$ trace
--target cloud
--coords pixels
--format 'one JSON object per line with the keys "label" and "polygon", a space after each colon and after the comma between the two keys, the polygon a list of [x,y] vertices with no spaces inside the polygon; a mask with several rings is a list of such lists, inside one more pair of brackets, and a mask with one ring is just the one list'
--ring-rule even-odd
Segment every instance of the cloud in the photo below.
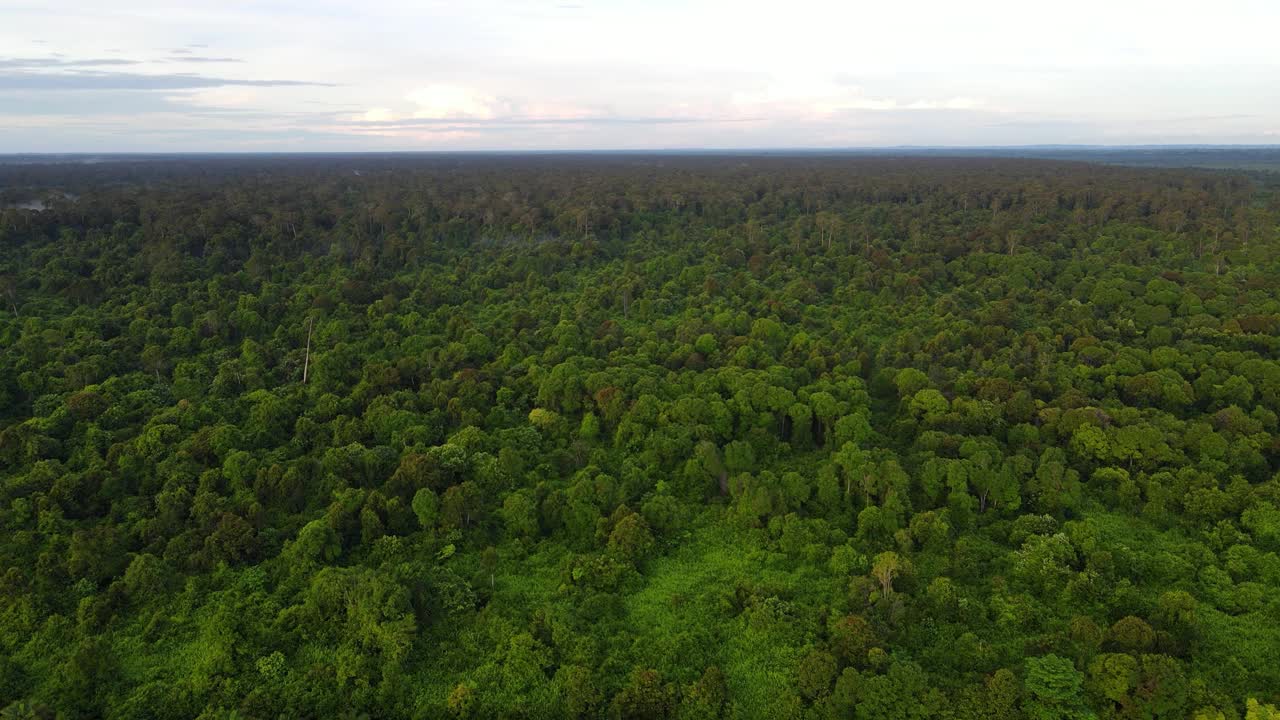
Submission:
{"label": "cloud", "polygon": [[700,112],[663,111],[644,113],[619,113],[606,106],[591,107],[552,99],[531,101],[526,98],[497,96],[475,88],[449,84],[432,84],[417,88],[403,96],[406,103],[402,109],[381,105],[374,106],[361,113],[346,116],[345,128],[355,132],[378,132],[415,129],[433,133],[450,132],[482,132],[500,129],[625,126],[652,126],[735,121],[726,117],[712,117]]}
{"label": "cloud", "polygon": [[140,93],[118,92],[93,93],[88,99],[84,92],[68,92],[49,91],[45,92],[0,92],[0,126],[22,117],[41,116],[50,118],[49,122],[56,124],[68,123],[87,118],[99,118],[112,115],[132,116],[136,119],[149,115],[181,112],[193,106],[183,98],[169,97],[159,93]]}
{"label": "cloud", "polygon": [[176,63],[241,63],[246,62],[242,59],[229,57],[211,57],[203,56],[187,55],[182,57],[165,59],[167,62]]}
{"label": "cloud", "polygon": [[761,89],[733,94],[731,103],[739,109],[776,117],[828,117],[856,111],[901,111],[974,110],[985,106],[982,100],[961,96],[938,98],[901,98],[866,94],[861,86],[849,84],[850,77],[839,77],[834,83],[805,78],[795,78],[784,81],[775,80]]}
{"label": "cloud", "polygon": [[99,90],[123,90],[138,91],[194,89],[233,86],[252,87],[281,87],[298,86],[333,87],[334,84],[295,80],[263,80],[223,78],[190,74],[150,74],[115,72],[85,72],[69,74],[26,72],[0,72],[0,90],[42,91]]}
{"label": "cloud", "polygon": [[444,84],[433,84],[416,89],[406,95],[406,100],[416,106],[412,113],[412,118],[423,119],[481,119],[492,118],[500,112],[505,104],[497,98],[466,87]]}
{"label": "cloud", "polygon": [[446,129],[483,131],[501,128],[524,128],[574,126],[666,125],[741,121],[742,118],[714,117],[698,112],[669,112],[662,110],[646,113],[617,113],[606,105],[588,106],[555,100],[539,100],[495,95],[476,88],[450,84],[432,84],[417,88],[403,96],[406,103],[400,109],[384,105],[371,106],[365,111],[348,117],[347,126],[356,131],[418,128],[435,131]]}
{"label": "cloud", "polygon": [[24,70],[63,69],[109,66],[121,66],[142,64],[138,61],[120,58],[95,58],[68,60],[54,57],[52,58],[0,58],[0,69],[20,69]]}
{"label": "cloud", "polygon": [[395,122],[397,119],[397,114],[389,108],[381,107],[371,108],[360,116],[359,122],[374,123],[382,123]]}
{"label": "cloud", "polygon": [[752,119],[736,118],[731,119],[686,117],[661,117],[593,116],[571,117],[523,117],[519,116],[480,118],[397,118],[385,108],[375,108],[348,123],[355,127],[365,126],[379,128],[448,127],[500,128],[575,125],[660,125],[729,122],[746,122]]}

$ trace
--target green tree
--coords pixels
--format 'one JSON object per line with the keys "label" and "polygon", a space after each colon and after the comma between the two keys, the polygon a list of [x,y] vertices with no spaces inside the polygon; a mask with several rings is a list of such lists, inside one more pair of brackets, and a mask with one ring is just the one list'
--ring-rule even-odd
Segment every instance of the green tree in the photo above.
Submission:
{"label": "green tree", "polygon": [[1082,689],[1084,674],[1077,671],[1069,660],[1052,654],[1028,659],[1026,665],[1026,677],[1024,685],[1027,694],[1023,709],[1031,720],[1061,720],[1066,719],[1083,720],[1097,717],[1085,707]]}

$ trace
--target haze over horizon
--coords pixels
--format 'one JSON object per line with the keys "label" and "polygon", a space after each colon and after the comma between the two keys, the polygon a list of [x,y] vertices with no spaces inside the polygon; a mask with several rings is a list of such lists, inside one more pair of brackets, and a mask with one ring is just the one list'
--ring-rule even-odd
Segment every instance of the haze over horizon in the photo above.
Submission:
{"label": "haze over horizon", "polygon": [[1229,0],[1210,11],[1190,2],[1085,0],[1054,11],[1008,0],[985,0],[967,5],[930,1],[911,4],[716,2],[518,2],[487,0],[465,3],[381,0],[353,9],[341,2],[176,4],[123,0],[108,7],[81,1],[0,4],[0,153],[252,151],[547,150],[945,146],[1216,144],[1270,145],[1280,141],[1280,58],[1268,36],[1280,23],[1280,7],[1260,0]]}

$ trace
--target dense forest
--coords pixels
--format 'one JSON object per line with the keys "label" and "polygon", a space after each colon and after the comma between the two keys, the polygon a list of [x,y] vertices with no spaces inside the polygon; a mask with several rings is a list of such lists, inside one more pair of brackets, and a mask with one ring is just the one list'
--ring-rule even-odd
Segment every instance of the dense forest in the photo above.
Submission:
{"label": "dense forest", "polygon": [[1280,716],[1280,188],[1257,175],[1008,158],[444,155],[204,158],[0,166],[0,706],[2,718],[583,718],[1134,719],[1261,720]]}

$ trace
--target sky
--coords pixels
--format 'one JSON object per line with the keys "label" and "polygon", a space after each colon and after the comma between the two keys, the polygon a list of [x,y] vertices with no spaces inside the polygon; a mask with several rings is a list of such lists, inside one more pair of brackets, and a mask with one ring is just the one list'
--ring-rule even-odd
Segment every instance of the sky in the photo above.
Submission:
{"label": "sky", "polygon": [[828,2],[813,0],[451,0],[286,1],[0,0],[0,153],[61,152],[507,150],[1012,146],[1035,144],[1280,144],[1280,3],[1275,0],[967,0],[891,0]]}

